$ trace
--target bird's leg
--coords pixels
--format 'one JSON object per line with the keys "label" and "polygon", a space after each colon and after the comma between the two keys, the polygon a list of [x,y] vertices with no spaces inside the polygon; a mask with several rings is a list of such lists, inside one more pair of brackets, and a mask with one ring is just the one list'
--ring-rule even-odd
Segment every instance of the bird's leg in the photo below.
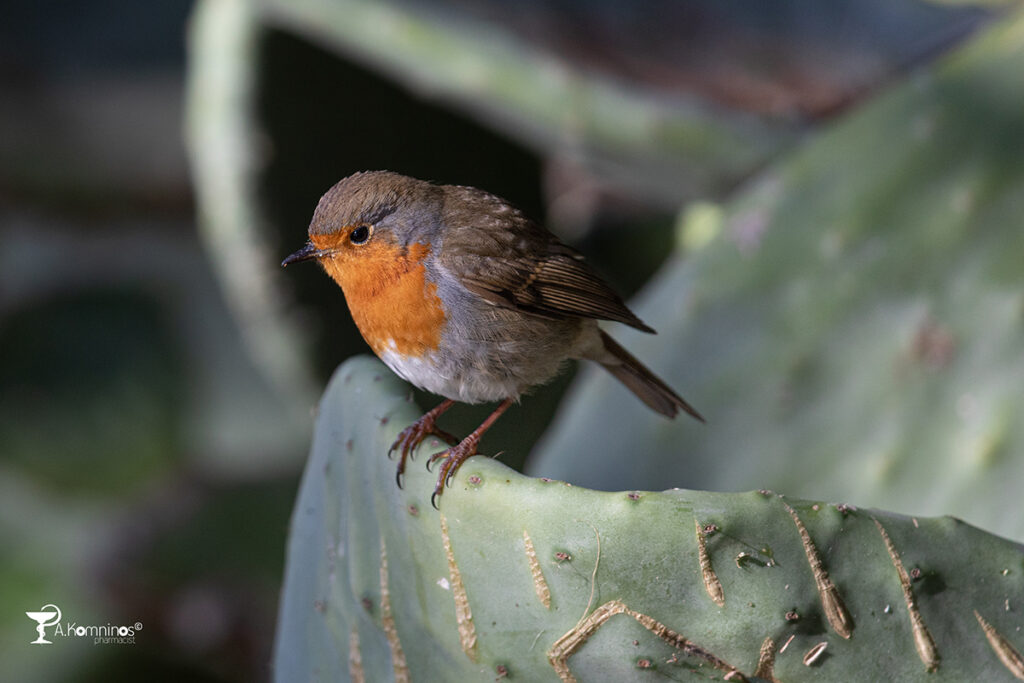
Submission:
{"label": "bird's leg", "polygon": [[428,462],[428,467],[436,461],[443,461],[440,468],[436,485],[431,500],[433,506],[438,510],[437,499],[441,494],[445,485],[447,485],[465,460],[476,454],[476,449],[483,435],[506,410],[510,407],[514,400],[513,398],[507,398],[484,420],[484,422],[459,443],[431,456]]}
{"label": "bird's leg", "polygon": [[388,454],[389,458],[394,451],[399,450],[399,461],[396,474],[396,481],[399,487],[402,487],[402,477],[407,459],[415,448],[426,438],[431,435],[437,436],[450,445],[456,444],[457,440],[453,435],[436,427],[436,420],[455,403],[452,399],[447,399],[429,411],[411,425],[403,430],[389,449]]}

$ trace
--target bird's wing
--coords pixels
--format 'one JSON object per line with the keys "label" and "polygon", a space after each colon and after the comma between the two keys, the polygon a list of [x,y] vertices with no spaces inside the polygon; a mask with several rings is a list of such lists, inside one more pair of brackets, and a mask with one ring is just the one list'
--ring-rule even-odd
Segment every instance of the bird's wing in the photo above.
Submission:
{"label": "bird's wing", "polygon": [[441,260],[449,272],[454,273],[468,290],[491,304],[549,318],[578,317],[618,321],[647,332],[655,332],[629,310],[621,298],[587,263],[582,255],[518,212],[488,216],[473,228],[447,232]]}

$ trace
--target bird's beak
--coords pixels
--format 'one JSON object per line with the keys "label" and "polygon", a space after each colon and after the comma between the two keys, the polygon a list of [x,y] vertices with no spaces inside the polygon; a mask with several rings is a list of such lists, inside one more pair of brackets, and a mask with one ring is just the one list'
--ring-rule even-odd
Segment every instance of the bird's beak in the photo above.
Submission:
{"label": "bird's beak", "polygon": [[332,254],[332,250],[322,250],[318,249],[311,243],[307,243],[301,249],[290,255],[282,261],[281,266],[284,267],[296,263],[320,258]]}

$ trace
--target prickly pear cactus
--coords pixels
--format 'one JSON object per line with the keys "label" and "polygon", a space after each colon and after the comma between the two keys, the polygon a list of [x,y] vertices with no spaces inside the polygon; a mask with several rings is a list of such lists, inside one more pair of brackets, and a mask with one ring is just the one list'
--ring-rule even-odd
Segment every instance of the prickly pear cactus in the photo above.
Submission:
{"label": "prickly pear cactus", "polygon": [[[871,102],[767,172],[726,206],[696,205],[686,210],[680,236],[688,257],[671,260],[635,308],[658,336],[615,330],[622,344],[660,373],[708,418],[708,426],[655,416],[601,371],[588,370],[527,471],[596,488],[684,486],[707,491],[773,487],[791,494],[836,499],[918,515],[954,514],[995,532],[1024,541],[1024,277],[1024,15],[1018,10],[964,47]],[[643,457],[594,458],[594,453],[643,453]]]}
{"label": "prickly pear cactus", "polygon": [[931,72],[891,90],[770,171],[727,207],[691,206],[680,238],[690,257],[665,269],[639,309],[663,333],[654,339],[620,334],[631,350],[668,378],[709,417],[710,426],[663,421],[607,379],[590,377],[562,416],[533,471],[616,489],[624,482],[726,489],[771,487],[834,501],[810,502],[766,492],[718,493],[685,490],[602,493],[556,481],[524,477],[487,458],[473,458],[462,467],[436,512],[429,503],[434,477],[423,469],[428,442],[399,490],[386,451],[400,429],[420,415],[405,386],[375,360],[356,358],[340,367],[321,404],[312,454],[294,516],[275,656],[276,680],[429,681],[629,681],[633,680],[902,681],[1024,680],[1024,547],[950,518],[914,518],[856,506],[884,504],[907,512],[953,512],[1024,538],[1022,486],[1024,353],[1024,237],[1019,218],[1024,212],[1024,15],[1018,10]]}
{"label": "prickly pear cactus", "polygon": [[770,492],[718,493],[687,491],[600,493],[557,481],[529,479],[484,456],[468,460],[441,499],[440,513],[429,505],[434,477],[423,466],[430,442],[408,470],[404,490],[397,489],[387,449],[399,430],[421,414],[407,399],[409,389],[375,360],[355,357],[337,371],[320,406],[312,452],[293,519],[275,655],[277,681],[572,681],[689,680],[691,672],[712,680],[816,681],[1007,680],[1023,676],[1024,548],[951,518],[915,519],[878,511],[789,499]]}

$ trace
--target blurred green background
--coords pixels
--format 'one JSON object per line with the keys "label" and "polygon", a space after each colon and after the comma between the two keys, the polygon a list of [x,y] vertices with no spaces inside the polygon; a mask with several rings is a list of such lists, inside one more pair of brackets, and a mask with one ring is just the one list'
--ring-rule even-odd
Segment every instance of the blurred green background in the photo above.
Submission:
{"label": "blurred green background", "polygon": [[[480,186],[509,198],[583,251],[622,292],[633,295],[671,259],[683,259],[717,231],[725,204],[733,261],[704,257],[705,276],[785,277],[802,234],[754,256],[749,248],[764,227],[759,201],[778,202],[776,166],[796,157],[822,184],[804,190],[828,208],[857,195],[833,197],[849,147],[800,153],[890,91],[925,89],[944,58],[1007,17],[1007,3],[780,0],[765,6],[739,2],[491,2],[247,1],[64,2],[7,8],[0,30],[0,579],[5,681],[260,680],[267,677],[287,527],[320,391],[333,368],[351,354],[365,353],[338,290],[314,267],[279,270],[280,259],[302,244],[315,201],[333,182],[356,170],[387,168],[427,179]],[[784,440],[780,414],[753,423],[726,408],[758,381],[758,367],[728,375],[729,353],[740,353],[726,310],[697,344],[641,353],[660,369],[693,352],[712,372],[674,375],[673,383],[700,408],[745,447]],[[572,372],[514,408],[489,434],[483,447],[518,467],[548,425]],[[134,646],[60,641],[32,647],[33,625],[22,613],[53,602],[78,624],[143,623]],[[925,167],[903,166],[893,182],[905,195],[921,191],[913,182],[972,153],[974,137],[926,143],[958,154],[925,156]],[[797,378],[816,376],[803,346],[822,317],[790,315],[772,339],[795,350],[789,362]],[[680,305],[662,270],[660,300],[641,311],[665,340],[691,339],[664,315]],[[965,114],[961,129],[990,130],[988,152],[1021,147],[1020,128]],[[786,310],[804,291],[764,289],[766,300],[731,309],[736,318]],[[943,366],[948,331],[936,323],[913,344],[929,364]],[[993,168],[980,157],[978,174],[1011,188],[1023,175],[1016,160]],[[488,409],[453,410],[448,428],[467,432]],[[666,487],[689,483],[662,472],[620,485]],[[567,419],[556,433],[553,449],[563,450],[581,438]],[[892,145],[939,124],[923,118],[909,134],[895,127],[885,139]],[[728,473],[695,481],[715,489],[749,485]],[[860,140],[886,125],[884,115],[845,135]],[[859,170],[874,154],[884,177],[888,156],[885,147],[858,155]],[[866,225],[886,212],[859,204],[850,210]],[[864,287],[893,281],[854,269]],[[799,382],[766,387],[774,398],[803,386]],[[791,221],[815,230],[812,214]],[[910,257],[886,272],[917,267]],[[835,176],[820,174],[835,159]],[[773,214],[784,225],[794,213]]]}

